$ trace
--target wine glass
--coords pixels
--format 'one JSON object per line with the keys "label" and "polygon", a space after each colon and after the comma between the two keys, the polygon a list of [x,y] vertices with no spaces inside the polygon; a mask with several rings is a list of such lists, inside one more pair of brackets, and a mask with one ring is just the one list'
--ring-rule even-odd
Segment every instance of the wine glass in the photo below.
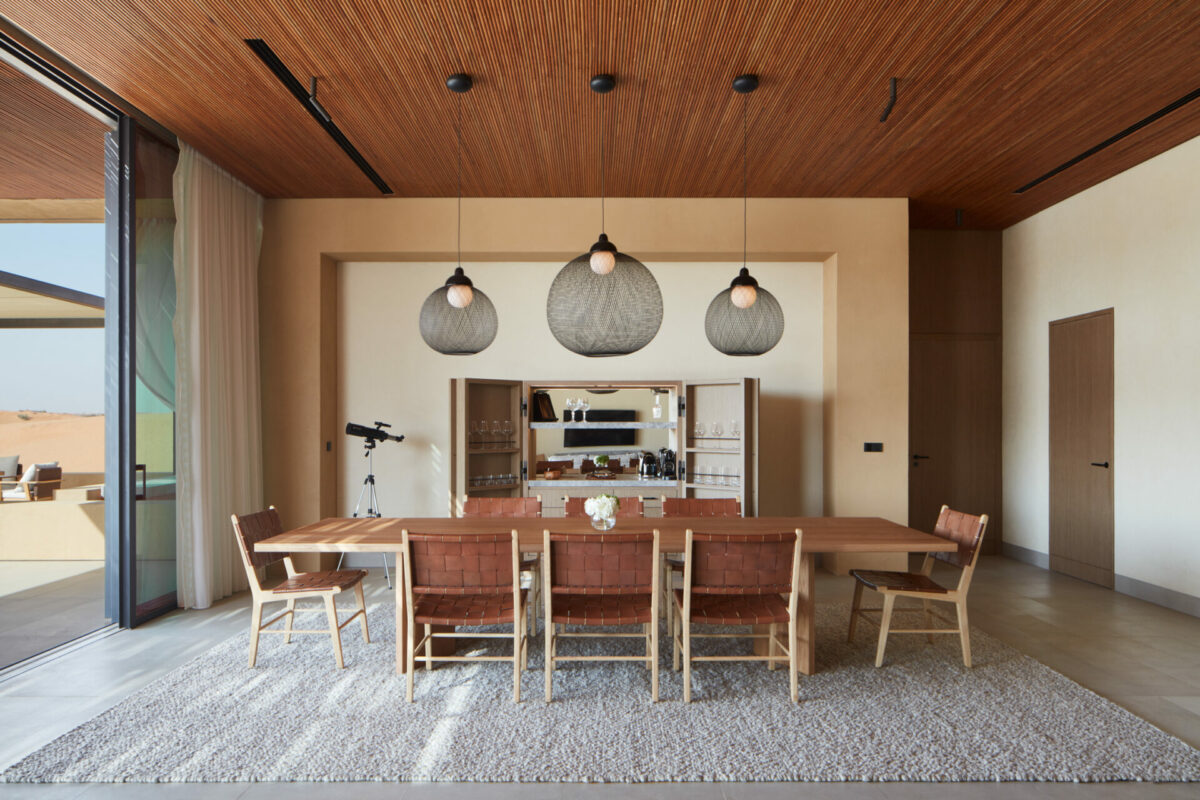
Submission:
{"label": "wine glass", "polygon": [[502,438],[502,426],[499,420],[493,420],[491,424],[490,429],[492,436],[493,448],[498,449],[502,446],[501,442]]}
{"label": "wine glass", "polygon": [[723,448],[725,443],[721,441],[723,430],[721,425],[718,421],[711,424],[711,432],[713,437],[718,440],[715,446],[718,448]]}
{"label": "wine glass", "polygon": [[587,422],[587,412],[590,407],[590,402],[585,398],[581,398],[578,403],[578,408],[580,408],[582,412],[582,421]]}
{"label": "wine glass", "polygon": [[564,407],[565,411],[564,418],[564,422],[574,422],[574,412],[576,407],[576,403],[575,399],[569,397],[565,400]]}
{"label": "wine glass", "polygon": [[740,431],[739,424],[737,418],[730,421],[730,426],[729,430],[730,436],[736,439],[740,437]]}
{"label": "wine glass", "polygon": [[705,437],[705,427],[703,423],[697,422],[694,428],[694,438],[700,439]]}
{"label": "wine glass", "polygon": [[478,447],[480,439],[479,422],[478,420],[472,420],[469,425],[469,447]]}
{"label": "wine glass", "polygon": [[513,424],[511,420],[505,420],[502,424],[502,431],[504,438],[505,447],[511,447],[513,444],[512,436],[513,432]]}

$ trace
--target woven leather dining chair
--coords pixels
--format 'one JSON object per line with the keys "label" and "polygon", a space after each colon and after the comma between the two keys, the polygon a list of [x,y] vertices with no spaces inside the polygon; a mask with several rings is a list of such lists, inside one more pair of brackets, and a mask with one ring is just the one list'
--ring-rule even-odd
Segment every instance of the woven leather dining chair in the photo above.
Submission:
{"label": "woven leather dining chair", "polygon": [[[642,661],[651,671],[651,700],[657,703],[659,684],[658,653],[659,585],[659,531],[618,533],[563,534],[545,530],[543,536],[544,570],[543,574],[545,673],[545,701],[551,701],[553,672],[557,664],[570,661]],[[558,639],[564,637],[613,638],[644,638],[645,655],[563,656],[557,653]],[[597,627],[638,625],[641,630],[635,633],[568,631],[567,626]]]}
{"label": "woven leather dining chair", "polygon": [[[862,570],[852,570],[850,574],[856,581],[847,640],[852,642],[858,617],[873,621],[868,614],[880,614],[879,633],[875,664],[877,668],[882,666],[888,636],[893,633],[910,634],[925,634],[931,643],[935,634],[959,634],[964,666],[971,667],[969,628],[966,604],[967,594],[988,520],[988,515],[972,515],[952,510],[943,504],[932,535],[957,542],[957,551],[927,553],[918,573]],[[931,576],[935,561],[941,561],[959,568],[958,585],[952,589],[937,583]],[[894,611],[923,613],[925,627],[917,629],[891,629],[891,619]],[[883,598],[883,608],[861,608],[864,586],[880,593]],[[934,601],[955,604],[957,620],[951,620],[934,611],[930,604]],[[908,597],[922,600],[922,608],[894,608],[897,597]],[[935,618],[952,626],[933,628]]]}
{"label": "woven leather dining chair", "polygon": [[[694,661],[766,661],[772,671],[781,660],[788,663],[791,701],[798,703],[797,618],[802,532],[765,534],[723,534],[686,531],[684,587],[673,592],[673,613],[677,616],[673,641],[673,666],[678,672],[682,655],[685,702],[691,702],[691,666]],[[693,638],[767,638],[768,655],[694,656],[691,647]],[[726,633],[694,634],[691,629],[693,625],[769,625],[768,634]],[[787,626],[787,640],[782,642],[778,636],[780,624]]]}
{"label": "woven leather dining chair", "polygon": [[[498,519],[509,518],[540,518],[542,514],[542,500],[540,494],[533,497],[463,497],[461,517]],[[528,576],[530,597],[528,604],[530,617],[529,630],[535,630],[537,606],[540,589],[540,560],[538,554],[522,554],[521,573]]]}
{"label": "woven leather dining chair", "polygon": [[[740,498],[684,498],[661,496],[662,517],[742,517]],[[677,574],[682,579],[684,562],[682,554],[669,553],[664,555],[664,571],[662,580],[664,597],[664,607],[671,608],[671,593],[675,586]],[[674,638],[674,614],[668,614],[668,624],[672,641]]]}
{"label": "woven leather dining chair", "polygon": [[[620,505],[616,514],[616,518],[642,518],[644,514],[643,509],[643,503],[641,497],[620,497]],[[587,498],[564,496],[564,518],[587,518],[588,514],[584,511],[584,504]]]}
{"label": "woven leather dining chair", "polygon": [[[434,661],[456,662],[509,661],[513,664],[514,702],[520,702],[520,678],[527,659],[526,591],[520,588],[520,554],[517,532],[456,534],[410,532],[406,528],[402,531],[403,569],[407,624],[405,653],[407,676],[406,698],[414,702],[414,665],[417,651],[423,648],[426,670],[432,670]],[[513,641],[513,656],[485,656],[434,655],[432,644],[434,638],[507,638]],[[432,626],[480,626],[513,624],[513,632],[434,633]],[[423,625],[423,635],[417,639],[417,625]]]}
{"label": "woven leather dining chair", "polygon": [[[285,644],[290,643],[292,634],[330,634],[337,668],[344,668],[340,630],[358,617],[365,644],[370,642],[361,580],[368,574],[363,570],[330,571],[303,573],[296,571],[290,554],[254,551],[255,543],[283,532],[276,508],[272,506],[265,511],[231,517],[236,537],[252,595],[252,615],[249,666],[255,667],[260,633],[285,635]],[[329,629],[298,630],[293,627],[297,601],[310,598],[322,598],[327,617]],[[281,583],[269,588],[263,588],[257,570],[283,560],[287,578]],[[351,589],[355,592],[359,609],[339,625],[336,604],[336,595]],[[286,602],[286,610],[262,623],[263,606],[269,602]],[[270,626],[285,618],[284,630],[266,630]],[[314,608],[300,611],[320,611]]]}

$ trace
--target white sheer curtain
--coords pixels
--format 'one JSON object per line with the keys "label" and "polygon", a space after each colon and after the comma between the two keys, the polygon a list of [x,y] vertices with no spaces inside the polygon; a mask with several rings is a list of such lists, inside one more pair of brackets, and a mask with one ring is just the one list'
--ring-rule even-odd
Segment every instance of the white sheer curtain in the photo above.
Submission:
{"label": "white sheer curtain", "polygon": [[177,547],[178,600],[181,607],[204,608],[247,585],[229,516],[262,508],[262,470],[258,316],[258,266],[261,238],[262,198],[182,142],[174,182],[176,218],[174,245],[178,300],[175,318],[177,405],[176,427],[178,488]]}

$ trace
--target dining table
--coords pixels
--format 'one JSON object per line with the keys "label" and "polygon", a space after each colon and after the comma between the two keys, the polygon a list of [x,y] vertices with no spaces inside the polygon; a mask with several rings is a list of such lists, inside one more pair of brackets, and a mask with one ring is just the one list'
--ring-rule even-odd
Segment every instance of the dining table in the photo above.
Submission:
{"label": "dining table", "polygon": [[[949,552],[957,549],[957,543],[877,517],[682,517],[618,519],[612,533],[659,531],[661,553],[683,553],[687,531],[711,533],[750,534],[802,531],[800,561],[798,669],[806,675],[815,672],[814,590],[815,556],[826,553],[910,553]],[[516,530],[522,554],[541,553],[544,533],[597,533],[588,518],[367,517],[363,518],[327,518],[258,541],[256,551],[294,553],[396,553],[397,571],[403,576],[402,532],[439,533],[506,533]],[[396,672],[404,672],[404,644],[407,624],[403,590],[395,591],[396,632]]]}

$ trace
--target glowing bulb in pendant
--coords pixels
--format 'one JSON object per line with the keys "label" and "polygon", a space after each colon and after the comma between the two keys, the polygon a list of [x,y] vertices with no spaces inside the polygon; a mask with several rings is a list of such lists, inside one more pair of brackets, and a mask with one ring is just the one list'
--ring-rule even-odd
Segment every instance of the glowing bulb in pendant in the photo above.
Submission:
{"label": "glowing bulb in pendant", "polygon": [[591,253],[589,261],[591,269],[598,275],[606,275],[612,272],[615,266],[615,257],[612,252],[605,250],[598,250]]}
{"label": "glowing bulb in pendant", "polygon": [[473,299],[473,288],[469,285],[452,284],[448,287],[447,294],[447,300],[451,306],[461,309],[470,305]]}
{"label": "glowing bulb in pendant", "polygon": [[757,291],[755,286],[749,285],[739,285],[733,287],[731,291],[731,301],[735,307],[742,309],[746,309],[754,305],[757,299]]}

